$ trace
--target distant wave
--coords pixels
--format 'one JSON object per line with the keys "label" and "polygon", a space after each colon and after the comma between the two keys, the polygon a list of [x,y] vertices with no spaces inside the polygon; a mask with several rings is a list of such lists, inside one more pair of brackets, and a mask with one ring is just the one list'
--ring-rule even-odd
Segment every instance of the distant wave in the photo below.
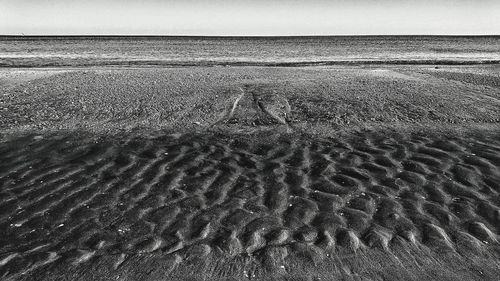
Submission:
{"label": "distant wave", "polygon": [[294,67],[317,66],[354,65],[468,65],[491,64],[500,64],[500,59],[466,60],[434,59],[423,60],[415,59],[409,60],[405,59],[375,60],[344,60],[322,61],[271,62],[265,61],[178,61],[156,60],[78,60],[46,60],[42,59],[38,60],[33,58],[27,59],[4,59],[0,58],[0,68],[28,68],[61,67],[110,67],[114,66],[121,67],[156,67],[179,67],[202,66],[245,66],[278,67]]}

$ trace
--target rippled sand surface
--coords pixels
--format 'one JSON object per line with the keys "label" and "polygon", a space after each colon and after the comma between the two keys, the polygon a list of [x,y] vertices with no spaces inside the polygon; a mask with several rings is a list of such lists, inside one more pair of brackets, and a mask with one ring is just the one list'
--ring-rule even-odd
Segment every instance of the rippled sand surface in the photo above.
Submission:
{"label": "rippled sand surface", "polygon": [[496,280],[500,271],[499,247],[500,203],[500,112],[499,79],[497,67],[432,67],[401,66],[395,67],[275,68],[86,69],[0,70],[1,93],[0,190],[0,276],[6,280],[454,280]]}

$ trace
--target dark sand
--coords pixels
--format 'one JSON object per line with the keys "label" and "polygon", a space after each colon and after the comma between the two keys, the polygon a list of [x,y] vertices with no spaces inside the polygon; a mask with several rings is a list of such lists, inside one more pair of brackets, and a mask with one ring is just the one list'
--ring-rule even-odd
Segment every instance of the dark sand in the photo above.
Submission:
{"label": "dark sand", "polygon": [[0,280],[490,280],[499,280],[500,264],[500,66],[424,67],[420,66],[360,67],[264,68],[244,67],[153,69],[0,69]]}

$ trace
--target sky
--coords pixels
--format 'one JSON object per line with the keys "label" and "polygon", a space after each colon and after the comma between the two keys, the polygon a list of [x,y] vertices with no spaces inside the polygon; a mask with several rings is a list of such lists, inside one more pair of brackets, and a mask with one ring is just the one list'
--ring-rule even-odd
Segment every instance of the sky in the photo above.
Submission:
{"label": "sky", "polygon": [[164,0],[0,0],[0,35],[193,35],[216,36],[332,35],[500,35],[500,0],[331,0],[312,0],[308,1],[290,0]]}

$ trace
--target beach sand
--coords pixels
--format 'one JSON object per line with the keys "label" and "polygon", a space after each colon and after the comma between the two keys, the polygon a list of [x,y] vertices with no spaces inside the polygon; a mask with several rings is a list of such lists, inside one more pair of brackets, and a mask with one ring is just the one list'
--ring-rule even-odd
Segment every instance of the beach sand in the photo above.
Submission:
{"label": "beach sand", "polygon": [[289,68],[253,67],[0,69],[0,279],[11,280],[499,280],[500,258],[500,66],[346,66]]}

